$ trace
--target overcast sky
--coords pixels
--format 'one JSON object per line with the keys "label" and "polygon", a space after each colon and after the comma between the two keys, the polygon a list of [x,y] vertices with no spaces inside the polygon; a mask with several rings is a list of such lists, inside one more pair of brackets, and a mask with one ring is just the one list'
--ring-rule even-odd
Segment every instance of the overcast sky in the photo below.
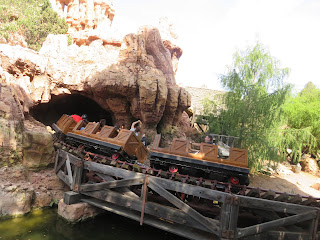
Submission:
{"label": "overcast sky", "polygon": [[183,54],[180,59],[178,71],[176,77],[176,82],[188,86],[200,86],[205,85],[213,89],[222,90],[218,77],[219,74],[226,73],[226,66],[232,64],[232,56],[236,50],[244,50],[248,46],[253,46],[258,40],[268,48],[272,56],[280,60],[283,67],[289,67],[292,72],[286,81],[295,85],[295,90],[301,90],[306,83],[311,81],[320,87],[320,75],[317,71],[320,67],[320,0],[191,0],[134,0],[114,0],[115,15],[114,25],[120,27],[121,31],[127,33],[136,32],[141,25],[150,25],[157,26],[160,17],[167,16],[174,25],[179,38],[177,43],[183,50]]}

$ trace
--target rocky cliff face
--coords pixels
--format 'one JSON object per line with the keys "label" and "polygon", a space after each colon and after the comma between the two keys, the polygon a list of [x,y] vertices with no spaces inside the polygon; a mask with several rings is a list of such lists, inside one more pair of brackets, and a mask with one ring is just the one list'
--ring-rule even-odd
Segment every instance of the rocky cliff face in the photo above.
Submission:
{"label": "rocky cliff face", "polygon": [[140,119],[147,125],[157,126],[161,119],[164,125],[172,125],[178,122],[182,113],[190,104],[190,96],[184,89],[176,85],[173,71],[170,51],[164,47],[158,29],[143,28],[136,34],[129,34],[123,40],[121,47],[103,46],[102,40],[97,40],[86,46],[67,45],[67,37],[50,35],[39,53],[18,46],[0,45],[2,74],[2,82],[21,88],[29,101],[23,99],[18,101],[23,103],[23,114],[27,114],[30,107],[43,103],[48,103],[53,95],[68,94],[80,94],[94,100],[112,115],[113,124],[124,124],[128,126],[132,119]]}
{"label": "rocky cliff face", "polygon": [[[103,35],[103,27],[110,27],[114,14],[111,1],[95,0],[88,1],[68,0],[58,2],[60,14],[66,17],[70,26],[70,32],[74,33],[76,44],[68,45],[67,35],[49,35],[39,53],[20,46],[0,45],[0,113],[2,122],[0,136],[1,144],[20,149],[19,154],[33,158],[31,163],[24,162],[26,166],[44,166],[49,164],[54,154],[52,146],[46,141],[37,143],[37,147],[29,141],[39,138],[41,130],[46,132],[45,126],[35,122],[32,117],[38,119],[50,118],[50,122],[56,122],[62,114],[83,113],[90,111],[89,120],[99,120],[97,112],[105,111],[110,119],[109,124],[130,127],[131,122],[135,119],[141,119],[146,130],[153,132],[166,127],[178,124],[182,113],[190,104],[190,96],[186,90],[176,85],[174,76],[177,69],[177,62],[182,53],[181,49],[173,43],[171,30],[162,28],[161,32],[169,32],[169,37],[162,39],[158,29],[151,27],[143,27],[136,33],[127,34],[121,41],[113,39],[111,34]],[[69,96],[79,96],[85,98],[81,104],[78,100],[70,100]],[[85,102],[93,101],[100,109],[94,109]]]}
{"label": "rocky cliff face", "polygon": [[121,39],[115,35],[111,25],[114,17],[115,13],[112,0],[57,0],[51,2],[55,3],[53,6],[57,11],[59,16],[65,18],[69,26],[69,30],[68,32],[73,38],[76,44],[80,46],[83,45],[89,45],[93,41],[98,39],[102,40],[104,44],[108,44],[117,46],[121,46]]}
{"label": "rocky cliff face", "polygon": [[[143,27],[136,33],[132,33],[119,40],[113,33],[111,25],[114,14],[112,1],[98,0],[57,0],[58,13],[66,18],[70,26],[69,33],[73,36],[75,44],[68,46],[68,37],[64,35],[49,35],[39,53],[29,49],[25,45],[15,46],[0,43],[0,176],[0,199],[0,217],[28,212],[33,207],[49,206],[54,200],[62,197],[63,190],[53,171],[40,174],[28,170],[43,168],[53,163],[55,154],[51,134],[46,126],[58,120],[62,114],[87,113],[90,121],[97,121],[101,118],[108,118],[107,124],[119,126],[124,124],[128,129],[134,119],[141,119],[146,133],[152,136],[156,131],[179,123],[183,112],[190,104],[190,96],[186,90],[176,85],[175,76],[178,60],[183,52],[174,42],[171,29],[162,28],[161,33],[166,37],[162,39],[158,29],[150,27]],[[18,161],[22,163],[10,168],[1,166],[15,165]]]}

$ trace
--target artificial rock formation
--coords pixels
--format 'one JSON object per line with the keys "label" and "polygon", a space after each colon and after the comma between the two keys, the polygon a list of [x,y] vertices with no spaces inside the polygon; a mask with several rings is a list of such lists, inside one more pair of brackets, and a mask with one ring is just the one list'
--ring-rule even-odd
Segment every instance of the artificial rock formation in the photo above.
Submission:
{"label": "artificial rock formation", "polygon": [[[91,110],[91,115],[103,111],[109,112],[111,121],[107,124],[120,126],[124,124],[128,129],[134,119],[141,119],[147,136],[153,136],[156,130],[179,124],[183,111],[190,106],[190,96],[186,90],[176,85],[174,76],[177,69],[177,62],[182,53],[181,49],[169,39],[163,39],[157,29],[152,27],[141,28],[137,34],[131,33],[120,40],[113,35],[110,27],[114,14],[111,0],[107,6],[105,0],[59,0],[60,11],[67,6],[67,21],[76,44],[68,46],[68,39],[66,35],[49,35],[38,53],[29,49],[19,42],[17,46],[0,43],[0,145],[2,152],[0,160],[0,218],[11,215],[27,213],[34,207],[41,207],[50,205],[62,196],[65,189],[52,170],[46,172],[40,169],[53,163],[55,154],[51,136],[46,126],[34,119],[44,122],[37,115],[42,115],[42,119],[49,118],[51,122],[56,122],[63,113],[72,114]],[[22,161],[23,166],[1,167],[3,165],[13,165]],[[95,103],[100,109],[91,106],[90,101]],[[30,169],[40,171],[31,173]],[[92,215],[90,211],[84,210],[88,212],[88,217]],[[67,98],[72,96],[77,98]]]}
{"label": "artificial rock formation", "polygon": [[80,46],[83,45],[89,45],[93,41],[99,39],[103,40],[104,44],[119,46],[121,45],[121,40],[117,37],[116,37],[111,25],[115,14],[112,0],[56,0],[56,4],[53,5],[60,17],[64,17],[69,26],[68,32],[73,38],[76,44]]}
{"label": "artificial rock formation", "polygon": [[102,212],[102,210],[93,206],[92,206],[87,203],[79,202],[81,203],[76,203],[69,205],[67,205],[62,198],[59,202],[58,207],[58,214],[62,217],[70,222],[76,222],[85,220],[89,218],[93,218],[94,217]]}
{"label": "artificial rock formation", "polygon": [[[152,27],[143,27],[136,34],[132,33],[127,35],[121,40],[115,40],[110,28],[114,14],[112,1],[96,0],[87,1],[79,0],[57,0],[58,12],[66,17],[77,44],[69,45],[67,35],[49,35],[39,52],[18,46],[11,46],[7,44],[0,44],[0,121],[2,130],[0,134],[0,144],[5,144],[17,150],[19,156],[26,156],[23,160],[24,165],[31,168],[43,167],[51,163],[54,153],[50,137],[45,126],[33,121],[32,116],[39,120],[31,110],[43,105],[37,113],[45,115],[54,122],[64,113],[71,113],[91,111],[91,118],[96,110],[88,109],[83,109],[73,102],[72,110],[64,111],[66,105],[71,104],[66,97],[78,95],[96,103],[99,107],[108,113],[111,120],[108,124],[120,126],[124,124],[128,128],[134,119],[141,119],[146,132],[153,133],[157,130],[179,124],[182,112],[190,106],[190,96],[186,90],[176,85],[175,78],[178,60],[183,52],[176,44],[172,24],[167,28],[167,20],[162,21],[161,34],[166,37],[162,39],[159,30]],[[53,99],[60,101],[60,105],[44,105],[54,102]],[[44,141],[35,141],[38,139],[47,139]],[[82,35],[77,39],[76,34]]]}
{"label": "artificial rock formation", "polygon": [[172,66],[170,51],[164,47],[158,30],[153,28],[143,28],[136,34],[130,34],[125,37],[120,48],[109,46],[104,46],[101,40],[94,41],[88,46],[67,45],[67,36],[59,36],[49,35],[47,39],[39,53],[16,46],[0,45],[2,64],[2,81],[8,84],[22,88],[29,101],[23,98],[18,102],[26,115],[30,107],[42,103],[49,102],[52,95],[80,93],[85,96],[94,100],[104,109],[110,112],[114,120],[113,124],[119,125],[124,124],[128,126],[133,119],[140,119],[147,125],[156,127],[161,119],[164,126],[172,125],[179,122],[182,113],[190,104],[190,95],[182,88],[175,84],[174,73]]}
{"label": "artificial rock formation", "polygon": [[59,180],[53,169],[49,170],[41,170],[33,173],[23,166],[14,166],[12,167],[0,167],[0,218],[6,218],[10,216],[24,214],[30,212],[34,208],[49,206],[57,202],[57,199],[61,199],[67,189],[64,183]]}

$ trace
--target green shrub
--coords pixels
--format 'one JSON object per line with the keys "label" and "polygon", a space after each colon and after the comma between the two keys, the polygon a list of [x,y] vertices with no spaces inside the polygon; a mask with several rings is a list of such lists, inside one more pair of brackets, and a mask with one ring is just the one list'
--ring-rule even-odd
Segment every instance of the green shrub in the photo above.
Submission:
{"label": "green shrub", "polygon": [[9,35],[16,32],[20,33],[24,36],[29,47],[34,50],[39,51],[48,34],[50,33],[55,34],[65,34],[68,30],[68,26],[64,18],[60,18],[57,14],[50,6],[49,0],[0,0],[0,20],[1,24],[0,31],[0,35],[8,40]]}

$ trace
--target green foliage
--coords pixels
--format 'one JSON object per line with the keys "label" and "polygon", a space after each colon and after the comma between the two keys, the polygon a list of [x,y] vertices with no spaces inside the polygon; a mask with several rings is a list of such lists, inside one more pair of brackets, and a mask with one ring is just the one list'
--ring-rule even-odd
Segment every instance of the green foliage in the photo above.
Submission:
{"label": "green foliage", "polygon": [[29,48],[33,49],[37,51],[40,50],[42,44],[46,38],[49,33],[56,34],[64,34],[68,31],[68,26],[64,19],[58,17],[57,13],[53,10],[50,6],[49,0],[0,0],[0,18],[1,24],[0,31],[0,35],[8,39],[9,34],[17,32],[25,36],[26,40],[28,44]]}
{"label": "green foliage", "polygon": [[58,205],[59,201],[60,200],[54,199],[49,203],[50,208],[51,207],[55,207],[54,206]]}
{"label": "green foliage", "polygon": [[281,68],[279,62],[258,42],[253,48],[249,48],[242,52],[235,52],[233,64],[228,69],[227,74],[221,76],[222,85],[229,91],[223,95],[223,107],[219,109],[211,102],[207,100],[204,105],[204,114],[209,123],[209,131],[220,134],[240,137],[239,138],[240,147],[248,149],[248,154],[249,166],[253,169],[259,169],[261,166],[261,160],[278,158],[277,149],[269,140],[270,132],[278,123],[280,120],[281,107],[284,103],[290,91],[291,87],[283,83],[283,79],[288,75],[289,71],[287,68]]}
{"label": "green foliage", "polygon": [[[272,133],[269,137],[270,142],[280,150],[281,155],[285,158],[287,155],[287,149],[293,150],[291,154],[293,162],[294,163],[300,162],[299,161],[303,151],[310,148],[313,148],[317,142],[311,131],[311,127],[308,127],[299,129],[291,128],[287,126],[287,127],[283,129],[279,128],[275,128]],[[308,146],[308,148],[305,147]]]}
{"label": "green foliage", "polygon": [[320,149],[319,141],[320,137],[320,89],[317,89],[313,83],[309,82],[301,92],[296,96],[291,97],[284,106],[284,110],[285,122],[287,127],[282,130],[282,135],[285,139],[278,138],[273,140],[278,141],[280,148],[287,148],[292,149],[294,153],[294,161],[299,161],[299,158],[303,151],[304,152],[317,153]]}

